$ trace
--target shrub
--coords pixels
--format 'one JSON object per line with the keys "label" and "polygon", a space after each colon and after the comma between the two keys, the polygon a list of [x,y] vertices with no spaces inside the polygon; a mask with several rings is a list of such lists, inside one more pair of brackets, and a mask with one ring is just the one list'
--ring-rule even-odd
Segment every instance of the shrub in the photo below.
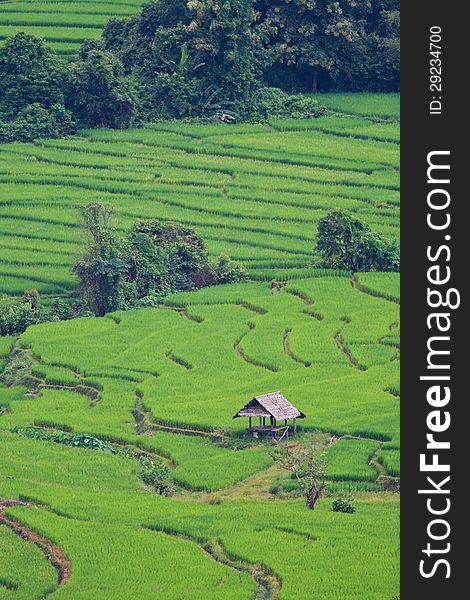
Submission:
{"label": "shrub", "polygon": [[267,87],[261,89],[258,95],[255,112],[255,116],[261,120],[265,120],[271,118],[313,118],[318,117],[325,113],[325,109],[316,100],[311,97],[298,94],[289,94],[277,88]]}
{"label": "shrub", "polygon": [[354,499],[350,496],[345,497],[339,497],[335,499],[332,503],[332,511],[334,512],[353,513],[357,510],[354,504]]}
{"label": "shrub", "polygon": [[31,374],[32,360],[30,354],[24,350],[15,348],[12,352],[6,365],[0,375],[0,382],[9,387],[22,384],[25,379]]}
{"label": "shrub", "polygon": [[66,301],[60,298],[55,298],[52,302],[49,311],[49,319],[52,321],[57,321],[70,319],[72,315],[70,304]]}
{"label": "shrub", "polygon": [[160,495],[169,496],[174,493],[174,486],[172,482],[170,468],[161,461],[157,462],[145,457],[140,457],[140,463],[142,467],[141,478],[144,483],[154,488]]}
{"label": "shrub", "polygon": [[204,241],[195,230],[177,223],[167,223],[152,219],[138,222],[125,237],[117,237],[113,222],[115,212],[113,207],[99,203],[82,207],[83,227],[87,237],[87,244],[83,257],[73,266],[73,272],[79,275],[82,311],[90,311],[99,316],[118,309],[124,310],[133,307],[151,307],[159,305],[169,293],[193,290],[210,285],[244,280],[246,276],[244,269],[225,255],[221,255],[214,265],[210,265]]}
{"label": "shrub", "polygon": [[23,333],[30,325],[41,322],[42,318],[42,311],[40,303],[40,296],[37,290],[29,290],[24,292],[22,298],[0,298],[0,335],[17,335]]}
{"label": "shrub", "polygon": [[344,210],[332,210],[324,217],[319,220],[317,238],[317,250],[324,262],[324,266],[328,268],[345,269],[355,272],[360,271],[399,271],[400,267],[399,251],[396,243],[391,242],[372,232],[371,228]]}
{"label": "shrub", "polygon": [[53,138],[62,137],[69,134],[74,133],[75,129],[71,114],[62,105],[58,104],[54,105],[49,109],[43,107],[38,103],[26,105],[12,120],[4,120],[0,114],[0,143],[6,143],[16,141],[25,142],[29,142],[39,138]]}
{"label": "shrub", "polygon": [[227,254],[220,254],[218,258],[212,263],[211,267],[213,272],[214,284],[219,284],[232,283],[244,281],[248,278],[248,274],[241,264],[233,260]]}
{"label": "shrub", "polygon": [[141,109],[145,116],[145,120],[182,119],[202,114],[203,93],[200,81],[193,78],[189,78],[178,72],[169,73],[165,72],[158,72],[139,89],[140,95]]}

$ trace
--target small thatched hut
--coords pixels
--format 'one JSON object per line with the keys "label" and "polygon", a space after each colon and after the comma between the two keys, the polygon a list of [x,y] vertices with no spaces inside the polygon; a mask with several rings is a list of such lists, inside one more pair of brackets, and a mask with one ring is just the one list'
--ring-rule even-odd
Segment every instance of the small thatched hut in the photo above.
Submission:
{"label": "small thatched hut", "polygon": [[[255,397],[234,415],[233,418],[248,417],[249,421],[249,425],[248,430],[252,433],[253,437],[257,437],[260,432],[270,431],[273,438],[276,439],[277,432],[282,433],[280,439],[288,435],[289,427],[288,421],[293,418],[293,429],[295,434],[297,427],[296,418],[305,418],[306,415],[300,411],[295,407],[282,395],[280,391],[277,391]],[[259,417],[259,425],[253,425],[252,421],[253,417]],[[284,421],[284,425],[279,425],[277,421]],[[266,418],[269,418],[269,424],[266,424]]]}

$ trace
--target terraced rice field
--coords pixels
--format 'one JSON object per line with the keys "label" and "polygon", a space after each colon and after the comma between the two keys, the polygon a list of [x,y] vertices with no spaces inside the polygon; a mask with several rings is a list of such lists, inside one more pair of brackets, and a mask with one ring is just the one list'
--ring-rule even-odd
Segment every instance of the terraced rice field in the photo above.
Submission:
{"label": "terraced rice field", "polygon": [[7,38],[12,36],[19,32],[25,32],[45,39],[49,46],[60,54],[70,58],[76,55],[83,40],[100,38],[103,26],[113,17],[121,18],[139,13],[144,0],[58,0],[54,1],[34,0],[0,0],[0,43]]}
{"label": "terraced rice field", "polygon": [[[382,234],[398,239],[399,199],[398,124],[336,114],[316,120],[230,126],[165,123],[130,132],[84,131],[77,139],[0,146],[0,292],[17,293],[34,286],[46,294],[74,293],[70,268],[82,244],[76,225],[78,206],[96,200],[115,204],[122,229],[144,216],[190,223],[206,239],[211,256],[224,251],[247,265],[252,281],[170,296],[162,307],[32,326],[18,339],[0,337],[0,362],[6,361],[13,346],[25,349],[33,359],[32,371],[39,393],[29,394],[26,387],[0,388],[0,497],[17,501],[8,506],[0,500],[0,560],[0,598],[34,600],[48,594],[57,599],[172,599],[391,600],[398,595],[399,541],[399,495],[384,491],[384,483],[399,476],[399,275],[387,273],[339,273],[309,269],[318,219],[333,207],[347,207]],[[329,452],[329,493],[312,512],[289,491],[296,485],[272,463],[270,443],[245,438],[243,420],[230,418],[254,395],[279,389],[308,416],[301,423],[300,440],[319,430],[337,436]],[[122,452],[95,451],[26,437],[22,431],[33,425],[38,432],[90,433],[122,450],[125,445],[166,461],[178,490],[174,497],[161,497],[142,482],[140,462]],[[14,535],[5,521],[15,521],[58,547],[66,557],[65,575],[59,575],[39,547]],[[356,494],[356,514],[332,513],[331,501],[342,490]],[[280,291],[270,289],[273,277],[287,281]],[[392,114],[397,97],[390,97],[387,109]],[[271,492],[274,485],[286,491],[280,497]],[[241,443],[241,449],[232,449],[227,439]]]}
{"label": "terraced rice field", "polygon": [[[179,123],[156,124],[140,130],[123,131],[95,130],[82,132],[77,139],[44,141],[33,144],[11,144],[0,147],[0,248],[2,253],[0,293],[18,293],[29,287],[35,287],[45,294],[65,293],[76,285],[70,270],[82,243],[77,223],[79,206],[94,201],[108,202],[117,208],[120,228],[127,228],[140,217],[154,217],[181,222],[195,227],[206,241],[211,256],[224,252],[243,262],[255,280],[304,277],[312,256],[317,222],[333,205],[353,211],[376,231],[394,240],[399,236],[399,152],[397,123],[378,124],[365,118],[330,116],[312,120],[274,122],[268,125],[199,125]],[[391,104],[399,100],[392,95]]]}

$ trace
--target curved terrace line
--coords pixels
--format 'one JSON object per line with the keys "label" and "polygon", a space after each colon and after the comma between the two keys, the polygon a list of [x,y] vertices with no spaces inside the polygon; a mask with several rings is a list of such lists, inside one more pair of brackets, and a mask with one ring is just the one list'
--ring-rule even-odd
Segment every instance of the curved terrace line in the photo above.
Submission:
{"label": "curved terrace line", "polygon": [[362,365],[360,365],[358,361],[353,357],[351,353],[347,347],[341,334],[345,326],[350,322],[348,319],[344,319],[343,324],[338,331],[334,334],[334,340],[338,348],[345,358],[350,366],[356,369],[363,371],[368,370]]}
{"label": "curved terrace line", "polygon": [[251,365],[265,369],[272,372],[278,372],[279,368],[275,366],[267,364],[250,357],[241,346],[241,342],[252,329],[256,326],[252,323],[249,327],[248,331],[244,332],[234,343],[234,348],[238,355],[246,362]]}
{"label": "curved terrace line", "polygon": [[182,358],[176,355],[171,351],[166,352],[166,357],[170,360],[182,367],[188,370],[192,369],[193,365]]}
{"label": "curved terrace line", "polygon": [[284,351],[290,358],[296,362],[301,364],[306,367],[310,367],[312,363],[310,361],[306,361],[294,354],[291,348],[290,341],[290,335],[293,329],[286,329],[283,336],[283,345]]}
{"label": "curved terrace line", "polygon": [[261,564],[253,564],[244,559],[235,556],[230,553],[220,541],[215,539],[203,541],[194,536],[174,530],[158,525],[142,525],[146,529],[160,532],[174,537],[192,542],[198,545],[204,553],[217,562],[235,571],[243,573],[247,573],[254,578],[256,585],[256,600],[278,600],[282,585],[282,581],[273,571],[266,566]]}
{"label": "curved terrace line", "polygon": [[[220,173],[235,178],[239,175],[247,175],[277,177],[271,171],[238,169],[232,172],[224,168],[218,168],[210,164],[202,166],[189,165],[172,160],[159,159],[158,163],[182,170],[197,171],[204,173]],[[313,183],[324,185],[362,187],[373,189],[389,189],[393,191],[399,191],[399,186],[389,186],[382,184],[372,184],[365,182],[343,180],[335,181],[328,181],[303,175],[283,174],[278,178],[302,182]],[[120,158],[127,158],[129,154],[100,150],[91,150],[87,148],[71,147],[64,145],[49,143],[40,145],[40,147],[90,154]],[[70,166],[79,169],[85,169],[89,167],[85,164],[70,162],[63,163],[64,166]],[[229,186],[241,189],[251,189],[250,185],[237,183],[232,181]],[[36,153],[35,158],[39,161],[54,163],[54,159],[50,159]],[[135,183],[135,179],[120,177],[113,177],[112,181],[122,181]],[[285,190],[281,189],[277,191],[305,195],[306,191],[298,190]],[[178,186],[192,186],[193,182],[178,181]],[[222,186],[209,183],[203,185],[208,188],[218,189]],[[14,154],[28,157],[30,154],[14,150]],[[102,170],[109,173],[109,169],[104,166],[94,168]],[[80,174],[64,174],[62,176],[79,177]],[[104,140],[98,140],[90,143],[110,143]],[[361,198],[345,196],[344,197],[361,201]],[[313,165],[312,169],[321,169],[323,168]],[[395,204],[386,203],[393,207],[398,208]],[[125,170],[134,173],[131,167]],[[151,155],[141,155],[147,157],[151,160]],[[289,163],[288,167],[297,165]],[[155,163],[151,163],[147,166],[154,166]],[[106,176],[99,179],[107,180]],[[255,163],[256,158],[250,162]],[[374,201],[366,201],[370,204]]]}
{"label": "curved terrace line", "polygon": [[[21,538],[34,544],[40,549],[57,572],[58,581],[57,582],[57,587],[64,585],[70,578],[72,571],[72,565],[62,548],[15,519],[6,515],[5,511],[9,508],[17,506],[35,506],[33,503],[16,500],[9,499],[5,500],[0,500],[0,523],[6,526]],[[55,592],[57,588],[47,593],[48,596]]]}
{"label": "curved terrace line", "polygon": [[363,285],[359,280],[357,274],[353,274],[350,279],[352,287],[360,292],[373,297],[378,298],[400,305],[400,300],[396,298],[385,293],[381,293],[380,291],[372,290]]}

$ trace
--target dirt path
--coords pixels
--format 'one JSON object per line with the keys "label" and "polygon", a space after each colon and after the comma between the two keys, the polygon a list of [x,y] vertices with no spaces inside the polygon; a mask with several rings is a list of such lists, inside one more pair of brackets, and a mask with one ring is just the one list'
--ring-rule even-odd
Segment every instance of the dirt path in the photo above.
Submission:
{"label": "dirt path", "polygon": [[212,539],[204,542],[190,535],[176,532],[172,530],[161,527],[149,527],[150,530],[162,532],[173,537],[187,540],[196,543],[207,556],[219,563],[224,565],[233,571],[249,574],[254,579],[256,586],[256,594],[254,600],[277,600],[282,586],[280,578],[264,565],[260,564],[253,564],[243,559],[231,555],[219,540]]}
{"label": "dirt path", "polygon": [[57,571],[58,575],[58,586],[65,584],[70,578],[72,570],[72,565],[61,548],[25,525],[5,514],[6,509],[17,506],[34,506],[32,503],[8,499],[6,500],[0,500],[0,523],[6,526],[23,539],[36,545],[45,555],[47,559]]}

